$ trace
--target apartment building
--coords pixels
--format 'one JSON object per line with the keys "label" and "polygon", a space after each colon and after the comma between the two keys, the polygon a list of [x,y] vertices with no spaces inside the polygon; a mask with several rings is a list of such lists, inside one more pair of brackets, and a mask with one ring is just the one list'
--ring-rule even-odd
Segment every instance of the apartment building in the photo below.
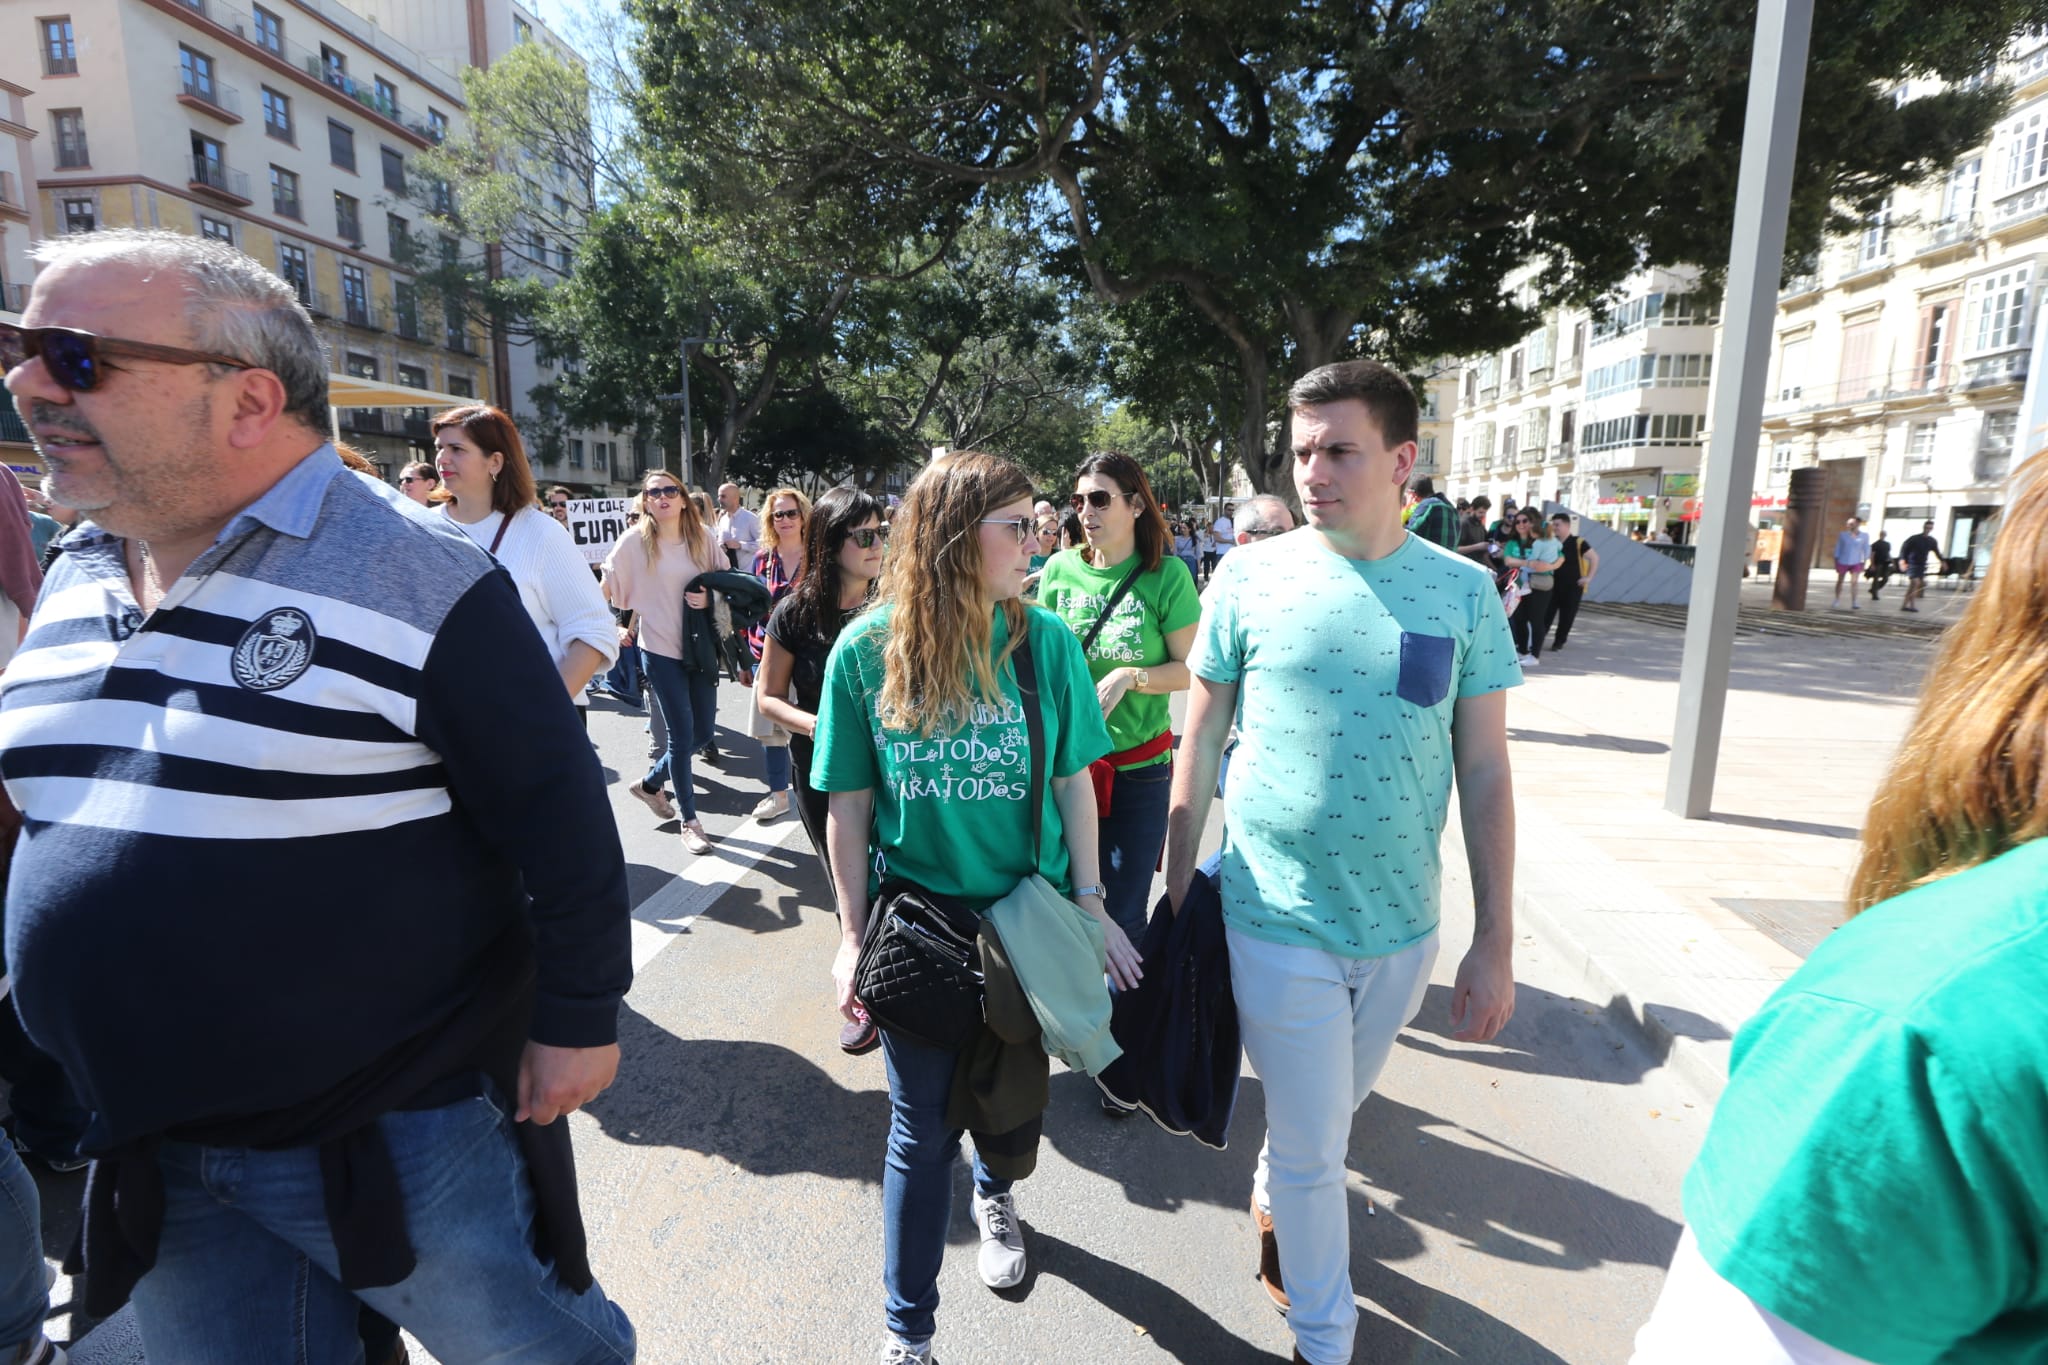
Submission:
{"label": "apartment building", "polygon": [[1431,477],[1439,492],[1445,491],[1450,465],[1449,453],[1453,448],[1456,408],[1461,370],[1444,365],[1427,374],[1416,388],[1419,406],[1418,455],[1412,475]]}
{"label": "apartment building", "polygon": [[[1468,359],[1460,366],[1449,483],[1456,496],[1486,494],[1497,508],[1506,496],[1525,506],[1555,499],[1620,531],[1639,527],[1685,541],[1698,514],[1699,476],[1719,304],[1698,290],[1695,270],[1649,267],[1625,280],[1603,316],[1581,309],[1552,309],[1538,327],[1504,351]],[[1529,292],[1534,266],[1509,277],[1508,289]]]}
{"label": "apartment building", "polygon": [[[27,106],[32,90],[7,78],[9,66],[0,66],[0,320],[18,323],[34,268],[27,249],[41,234],[42,218],[38,198],[33,192],[35,177],[32,144],[37,134]],[[42,469],[29,440],[27,429],[4,394],[0,394],[0,462],[5,462],[24,478],[32,477]]]}
{"label": "apartment building", "polygon": [[458,127],[464,110],[458,73],[331,0],[68,0],[55,4],[0,0],[0,50],[34,55],[24,76],[35,106],[34,177],[40,214],[53,234],[126,226],[162,227],[230,242],[296,285],[330,348],[338,402],[351,388],[419,391],[422,407],[340,409],[341,432],[389,475],[427,448],[427,405],[494,393],[484,337],[461,313],[431,309],[415,282],[420,250],[454,256],[463,244],[421,232],[427,215],[449,192],[410,173],[410,160]]}
{"label": "apartment building", "polygon": [[[1855,233],[1828,241],[1809,273],[1787,280],[1780,294],[1752,508],[1766,528],[1782,519],[1791,470],[1816,466],[1827,472],[1827,526],[1858,513],[1897,544],[1932,520],[1946,556],[1965,571],[1982,571],[2012,465],[2037,320],[2043,254],[2048,251],[2048,33],[2017,41],[1997,74],[2014,85],[2014,99],[1987,142],[1926,183],[1896,194]],[[1924,92],[1927,82],[1912,82],[1896,92],[1902,102]],[[2045,444],[2039,432],[2026,435],[2022,452]],[[1833,537],[1824,534],[1816,563],[1825,559]]]}

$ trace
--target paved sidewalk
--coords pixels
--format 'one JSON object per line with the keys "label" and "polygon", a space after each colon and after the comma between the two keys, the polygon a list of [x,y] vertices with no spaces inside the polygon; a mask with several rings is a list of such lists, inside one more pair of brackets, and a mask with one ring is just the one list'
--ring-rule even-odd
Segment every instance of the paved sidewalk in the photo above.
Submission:
{"label": "paved sidewalk", "polygon": [[1712,817],[1685,821],[1663,810],[1683,643],[1683,610],[1587,607],[1566,650],[1547,653],[1509,702],[1519,824],[1518,907],[1559,946],[1583,959],[1586,988],[1604,990],[1708,1094],[1718,1093],[1731,1033],[1839,922],[1865,811],[1908,725],[1950,605],[1946,592],[1919,621],[1887,622],[1885,611],[1780,613],[1753,620],[1747,599],[1736,650]]}

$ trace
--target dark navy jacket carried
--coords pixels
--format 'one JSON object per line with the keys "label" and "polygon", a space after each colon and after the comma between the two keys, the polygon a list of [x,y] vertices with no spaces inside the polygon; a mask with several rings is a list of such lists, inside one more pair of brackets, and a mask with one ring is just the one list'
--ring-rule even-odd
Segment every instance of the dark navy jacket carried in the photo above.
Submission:
{"label": "dark navy jacket carried", "polygon": [[[376,1197],[377,1151],[363,1151],[362,1128],[382,1112],[448,1102],[511,1070],[526,1039],[567,1048],[610,1045],[631,971],[624,859],[595,755],[509,577],[463,535],[346,467],[323,445],[232,521],[145,619],[129,588],[123,542],[88,524],[66,538],[24,643],[0,682],[0,775],[25,818],[7,889],[6,947],[18,1009],[33,1040],[58,1060],[93,1115],[84,1150],[128,1158],[93,1176],[93,1194],[108,1204],[162,1139],[254,1146],[319,1145]],[[381,1284],[410,1261],[406,1248],[355,1245],[343,1277]],[[580,1225],[553,1229],[580,1252]],[[393,1226],[370,1217],[372,1243]]]}
{"label": "dark navy jacket carried", "polygon": [[1101,1073],[1097,1083],[1109,1098],[1127,1108],[1140,1108],[1166,1130],[1223,1150],[1238,1091],[1242,1053],[1219,890],[1211,874],[1197,871],[1177,916],[1161,896],[1137,948],[1147,970],[1137,986],[1114,995],[1111,1033],[1124,1052]]}

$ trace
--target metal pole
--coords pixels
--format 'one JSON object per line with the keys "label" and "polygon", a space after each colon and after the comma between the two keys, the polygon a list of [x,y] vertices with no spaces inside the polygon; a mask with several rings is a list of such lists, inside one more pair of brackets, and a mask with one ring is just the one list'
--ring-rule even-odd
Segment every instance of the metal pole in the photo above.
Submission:
{"label": "metal pole", "polygon": [[685,485],[685,496],[696,480],[692,442],[690,397],[689,388],[689,347],[692,339],[685,337],[680,345],[681,361],[681,403],[682,417],[681,440],[681,477]]}
{"label": "metal pole", "polygon": [[1761,0],[1755,35],[1724,314],[1723,353],[1713,409],[1705,493],[1680,679],[1680,692],[1664,806],[1687,819],[1704,818],[1711,808],[1736,623],[1757,446],[1783,257],[1814,0]]}

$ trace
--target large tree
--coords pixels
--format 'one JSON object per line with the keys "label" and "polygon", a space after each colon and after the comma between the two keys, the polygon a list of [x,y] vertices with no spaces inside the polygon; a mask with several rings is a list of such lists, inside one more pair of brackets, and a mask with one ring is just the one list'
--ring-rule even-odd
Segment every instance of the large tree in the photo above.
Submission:
{"label": "large tree", "polygon": [[[1560,0],[1503,6],[1495,0],[1415,0],[1288,6],[1233,0],[1167,6],[1150,0],[1009,0],[939,9],[905,0],[633,0],[642,23],[643,106],[663,119],[700,178],[729,180],[752,215],[794,214],[830,233],[879,218],[902,230],[927,229],[984,193],[1021,189],[1049,196],[1063,211],[1064,256],[1101,299],[1122,304],[1174,290],[1222,339],[1238,386],[1234,446],[1255,487],[1285,491],[1277,379],[1363,348],[1400,364],[1506,344],[1549,302],[1596,302],[1642,260],[1716,265],[1726,258],[1755,8],[1741,0]],[[1822,231],[1982,141],[2004,93],[1962,86],[1897,105],[1884,83],[1909,73],[1964,78],[1988,67],[2016,28],[2048,21],[2048,0],[1986,0],[1969,6],[1833,0],[1816,15],[1791,235],[1792,254],[1811,252]],[[1502,278],[1530,259],[1545,262],[1534,296],[1504,297]]]}

